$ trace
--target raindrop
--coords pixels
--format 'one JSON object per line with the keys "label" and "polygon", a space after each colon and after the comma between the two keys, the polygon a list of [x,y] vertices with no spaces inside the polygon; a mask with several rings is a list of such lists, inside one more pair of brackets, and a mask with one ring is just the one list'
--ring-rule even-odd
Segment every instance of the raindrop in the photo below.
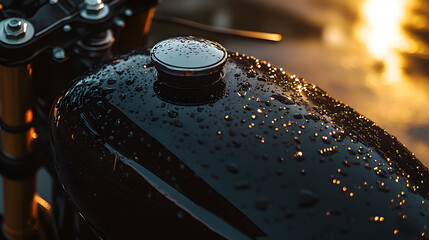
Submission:
{"label": "raindrop", "polygon": [[296,119],[302,119],[303,117],[300,113],[296,113],[292,116]]}
{"label": "raindrop", "polygon": [[143,89],[144,88],[140,85],[136,86],[135,90],[138,92],[142,91]]}
{"label": "raindrop", "polygon": [[113,87],[106,87],[108,88],[103,88],[102,90],[102,94],[109,94],[115,91],[117,89]]}
{"label": "raindrop", "polygon": [[377,188],[379,191],[386,192],[386,193],[390,191],[390,189],[383,181],[377,180]]}
{"label": "raindrop", "polygon": [[228,132],[231,137],[237,136],[236,135],[236,131],[232,129],[230,129],[229,132]]}
{"label": "raindrop", "polygon": [[377,175],[382,178],[387,178],[388,176],[387,172],[384,170],[376,167],[374,170]]}
{"label": "raindrop", "polygon": [[317,116],[312,114],[305,114],[304,118],[305,117],[307,119],[311,119],[317,122],[318,121],[321,119]]}
{"label": "raindrop", "polygon": [[241,97],[245,97],[247,95],[247,91],[249,91],[251,86],[250,83],[246,82],[243,82],[241,85],[240,89],[237,92],[237,94]]}
{"label": "raindrop", "polygon": [[252,78],[256,77],[256,71],[252,69],[248,71],[247,76],[247,77]]}
{"label": "raindrop", "polygon": [[294,101],[289,98],[279,95],[273,95],[271,96],[272,100],[276,100],[282,103],[288,105],[290,105],[294,104]]}
{"label": "raindrop", "polygon": [[295,153],[294,156],[297,161],[301,161],[304,160],[304,157],[302,152],[300,151],[299,151]]}
{"label": "raindrop", "polygon": [[181,128],[183,127],[183,123],[181,121],[177,120],[174,120],[170,122],[170,124],[176,127]]}
{"label": "raindrop", "polygon": [[112,85],[116,83],[116,79],[108,79],[107,82],[109,85]]}
{"label": "raindrop", "polygon": [[231,173],[233,174],[237,174],[239,172],[239,168],[238,168],[237,164],[233,163],[230,163],[226,165],[226,169]]}
{"label": "raindrop", "polygon": [[119,97],[122,101],[123,100],[126,98],[127,94],[128,93],[123,93],[119,95]]}
{"label": "raindrop", "polygon": [[269,204],[269,199],[265,197],[260,197],[255,200],[254,205],[255,209],[262,211],[264,211],[268,208]]}
{"label": "raindrop", "polygon": [[311,207],[315,205],[319,200],[320,199],[318,194],[308,189],[301,189],[299,192],[299,206],[305,208]]}
{"label": "raindrop", "polygon": [[119,119],[117,119],[114,124],[115,124],[116,127],[120,126],[121,122],[121,120]]}
{"label": "raindrop", "polygon": [[343,165],[347,167],[351,167],[351,164],[346,160],[344,160],[343,163]]}
{"label": "raindrop", "polygon": [[126,82],[127,85],[132,85],[135,81],[135,79],[134,79],[130,78],[132,79],[127,79]]}
{"label": "raindrop", "polygon": [[169,117],[172,118],[176,118],[178,116],[178,112],[174,111],[169,111],[168,114]]}
{"label": "raindrop", "polygon": [[331,140],[326,136],[322,136],[322,141],[326,144],[330,144],[331,142]]}
{"label": "raindrop", "polygon": [[243,181],[238,181],[234,184],[234,188],[238,190],[244,190],[249,188],[250,186],[249,182],[245,180],[241,180]]}
{"label": "raindrop", "polygon": [[294,215],[292,211],[290,210],[286,210],[285,214],[285,218],[289,219],[293,217]]}

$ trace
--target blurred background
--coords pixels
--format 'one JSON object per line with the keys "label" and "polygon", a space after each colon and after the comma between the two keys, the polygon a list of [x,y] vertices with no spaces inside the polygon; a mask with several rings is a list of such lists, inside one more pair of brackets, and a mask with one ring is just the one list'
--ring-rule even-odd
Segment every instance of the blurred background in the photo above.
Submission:
{"label": "blurred background", "polygon": [[412,151],[429,168],[429,0],[356,0],[352,1],[336,0],[201,0],[164,0],[157,9],[157,14],[179,17],[214,26],[278,33],[283,34],[283,39],[278,43],[205,32],[176,24],[154,21],[149,40],[150,45],[169,37],[183,35],[194,35],[206,37],[219,42],[226,48],[268,61],[319,86],[332,96],[351,106],[364,115],[395,136]]}

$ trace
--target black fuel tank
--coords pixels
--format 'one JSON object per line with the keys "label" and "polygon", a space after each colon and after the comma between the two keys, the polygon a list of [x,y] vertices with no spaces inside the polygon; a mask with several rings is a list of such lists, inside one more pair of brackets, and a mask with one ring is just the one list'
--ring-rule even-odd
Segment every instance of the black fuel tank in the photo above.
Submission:
{"label": "black fuel tank", "polygon": [[242,54],[225,51],[219,44],[193,37],[184,37],[162,41],[151,50],[144,50],[121,57],[81,77],[56,103],[51,114],[51,137],[57,172],[66,192],[80,213],[102,238],[109,239],[378,239],[410,239],[427,238],[429,231],[428,191],[429,187],[428,171],[402,143],[365,117],[312,84],[264,61]]}

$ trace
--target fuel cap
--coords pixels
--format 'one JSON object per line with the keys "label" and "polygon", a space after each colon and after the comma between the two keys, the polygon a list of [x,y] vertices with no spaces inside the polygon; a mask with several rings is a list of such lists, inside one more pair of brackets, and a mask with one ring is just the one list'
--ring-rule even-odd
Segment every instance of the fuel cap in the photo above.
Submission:
{"label": "fuel cap", "polygon": [[170,75],[181,77],[204,77],[219,73],[221,71],[227,60],[227,52],[225,48],[218,43],[198,37],[190,36],[186,37],[177,37],[164,40],[156,44],[151,51],[151,58],[155,66],[159,72]]}
{"label": "fuel cap", "polygon": [[228,54],[225,48],[215,42],[198,37],[190,36],[186,37],[177,37],[164,40],[155,45],[151,50],[150,57],[158,73],[158,80],[154,84],[154,89],[158,97],[168,102],[180,105],[201,105],[216,101],[222,97],[225,93],[226,85],[223,77],[222,70],[227,61]]}

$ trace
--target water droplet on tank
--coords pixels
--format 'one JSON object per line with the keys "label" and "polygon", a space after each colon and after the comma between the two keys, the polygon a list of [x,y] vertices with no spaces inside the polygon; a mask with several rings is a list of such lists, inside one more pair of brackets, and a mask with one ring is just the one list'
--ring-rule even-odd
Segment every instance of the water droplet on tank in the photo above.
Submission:
{"label": "water droplet on tank", "polygon": [[270,199],[265,197],[260,197],[256,199],[254,203],[254,208],[261,211],[265,211],[268,207],[270,202]]}
{"label": "water droplet on tank", "polygon": [[380,191],[385,192],[389,192],[390,190],[390,189],[383,181],[377,180],[377,189]]}
{"label": "water droplet on tank", "polygon": [[108,79],[107,82],[109,85],[112,85],[116,83],[116,79]]}
{"label": "water droplet on tank", "polygon": [[176,120],[171,121],[170,124],[178,128],[182,128],[183,127],[183,123],[180,121],[176,119]]}
{"label": "water droplet on tank", "polygon": [[300,113],[296,113],[292,116],[296,119],[302,119],[303,117]]}
{"label": "water droplet on tank", "polygon": [[317,116],[312,114],[306,114],[303,116],[307,119],[310,119],[316,121],[316,122],[320,120],[321,119]]}
{"label": "water droplet on tank", "polygon": [[294,156],[297,161],[303,161],[304,159],[303,152],[299,151],[295,153]]}
{"label": "water droplet on tank", "polygon": [[169,111],[168,114],[169,117],[172,118],[176,118],[178,116],[178,112],[174,111]]}
{"label": "water droplet on tank", "polygon": [[140,85],[136,86],[135,90],[138,92],[142,91],[143,89],[144,88]]}
{"label": "water droplet on tank", "polygon": [[322,141],[326,144],[330,144],[331,142],[331,140],[326,136],[322,136]]}
{"label": "water droplet on tank", "polygon": [[127,85],[132,85],[135,81],[135,79],[131,78],[129,79],[127,79],[126,82]]}
{"label": "water droplet on tank", "polygon": [[126,98],[127,94],[128,93],[121,93],[119,96],[120,99],[123,100]]}
{"label": "water droplet on tank", "polygon": [[294,103],[295,102],[291,99],[280,95],[273,95],[271,96],[272,100],[276,100],[286,105],[293,105]]}
{"label": "water droplet on tank", "polygon": [[318,194],[308,189],[301,189],[299,192],[299,206],[303,208],[306,208],[314,206],[315,204],[319,202],[319,198],[320,199]]}
{"label": "water droplet on tank", "polygon": [[239,172],[239,168],[238,168],[237,164],[233,163],[230,163],[226,165],[226,169],[231,173],[233,174],[237,174]]}
{"label": "water droplet on tank", "polygon": [[243,181],[238,181],[235,183],[234,184],[234,188],[238,190],[244,190],[249,188],[250,186],[249,182],[245,180],[241,180]]}
{"label": "water droplet on tank", "polygon": [[377,175],[378,176],[382,178],[387,178],[388,176],[387,172],[384,170],[377,167],[376,168],[375,166],[374,171]]}

